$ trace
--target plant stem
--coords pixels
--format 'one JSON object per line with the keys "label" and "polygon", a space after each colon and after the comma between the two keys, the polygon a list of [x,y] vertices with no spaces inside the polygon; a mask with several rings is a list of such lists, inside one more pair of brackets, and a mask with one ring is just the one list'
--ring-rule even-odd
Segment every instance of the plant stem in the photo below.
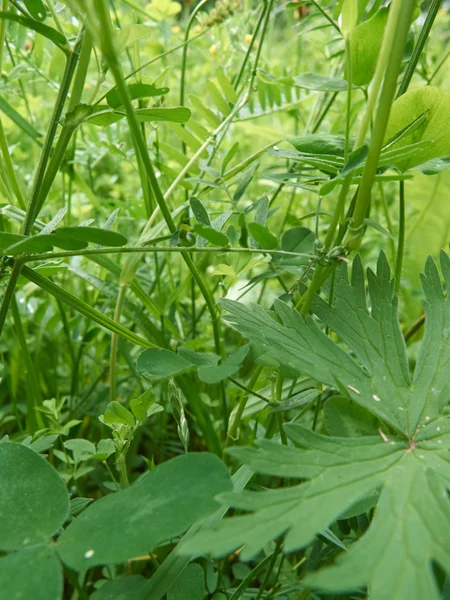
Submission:
{"label": "plant stem", "polygon": [[180,88],[180,106],[184,106],[185,100],[185,79],[186,73],[187,53],[189,38],[190,31],[198,12],[201,8],[208,0],[201,0],[197,5],[192,12],[187,25],[186,28],[182,53],[181,69]]}
{"label": "plant stem", "polygon": [[[102,35],[100,37],[103,52],[113,74],[120,97],[124,106],[133,141],[136,148],[136,153],[140,155],[149,181],[160,210],[171,233],[175,233],[177,229],[160,188],[144,139],[141,132],[123,76],[121,67],[114,43],[112,27],[107,5],[105,0],[98,0],[95,4],[95,14],[99,20]],[[211,316],[214,335],[215,348],[217,353],[222,354],[218,321],[214,301],[201,275],[188,255],[187,255],[183,257],[204,298]]]}
{"label": "plant stem", "polygon": [[[66,64],[60,88],[58,93],[53,112],[42,150],[38,166],[32,187],[31,193],[21,231],[25,235],[29,235],[37,215],[35,210],[39,204],[41,196],[41,190],[43,182],[60,118],[70,89],[71,82],[73,78],[79,55],[79,50],[83,37],[83,30],[81,30],[74,48],[67,56]],[[0,309],[0,335],[2,331],[11,299],[14,293],[15,286],[19,277],[22,264],[20,261],[16,261],[14,265]]]}
{"label": "plant stem", "polygon": [[[379,70],[384,72],[384,80],[376,113],[374,125],[369,151],[358,192],[352,223],[348,230],[355,236],[349,240],[348,246],[352,249],[358,248],[361,243],[363,226],[370,200],[370,196],[378,165],[379,157],[383,143],[386,129],[395,92],[408,32],[410,27],[412,13],[415,6],[415,0],[393,0],[389,15],[382,47],[380,54],[380,62],[382,66]],[[373,89],[370,96],[375,97],[375,93]],[[360,137],[365,133],[361,128]]]}
{"label": "plant stem", "polygon": [[190,253],[237,253],[264,254],[276,256],[313,258],[310,254],[292,252],[288,251],[253,248],[207,247],[187,247],[179,246],[175,247],[167,246],[137,246],[133,247],[116,247],[90,248],[79,250],[75,250],[37,254],[21,255],[20,260],[24,263],[32,262],[42,260],[50,260],[58,258],[67,258],[73,256],[86,256],[108,254],[139,254],[160,252],[163,253],[179,253],[183,254]]}
{"label": "plant stem", "polygon": [[234,420],[233,420],[227,433],[227,438],[224,445],[224,452],[228,445],[232,440],[236,438],[245,408],[247,404],[249,395],[248,396],[248,391],[252,391],[263,369],[263,366],[258,366],[255,370],[249,382],[248,386],[248,390],[242,392],[240,399]]}
{"label": "plant stem", "polygon": [[239,86],[254,45],[257,36],[262,22],[266,13],[267,1],[263,7],[257,22],[250,42],[243,60],[239,71],[233,84],[234,89],[237,90]]}
{"label": "plant stem", "polygon": [[11,302],[11,309],[17,335],[26,371],[26,378],[27,386],[26,395],[27,417],[27,430],[32,436],[38,429],[42,429],[45,425],[41,415],[37,410],[41,404],[41,400],[39,381],[33,361],[30,354],[22,324],[21,317],[15,296]]}
{"label": "plant stem", "polygon": [[74,48],[68,56],[60,87],[44,143],[36,174],[34,179],[30,197],[25,218],[21,232],[25,235],[29,235],[35,219],[35,211],[41,195],[41,188],[55,137],[65,103],[69,93],[70,87],[75,71],[79,56],[79,51],[83,37],[83,31],[81,31]]}
{"label": "plant stem", "polygon": [[427,16],[412,54],[405,71],[397,93],[397,98],[404,94],[408,89],[423,50],[438,12],[444,0],[432,0]]}
{"label": "plant stem", "polygon": [[[111,338],[110,357],[110,401],[112,402],[116,401],[117,387],[117,357],[118,335],[114,331]],[[120,318],[126,295],[126,286],[121,285],[119,289],[119,293],[116,304],[113,320],[118,323],[120,323]]]}
{"label": "plant stem", "polygon": [[399,181],[399,224],[398,241],[396,262],[395,271],[395,292],[398,294],[400,290],[401,277],[403,262],[405,239],[405,188],[404,181]]}

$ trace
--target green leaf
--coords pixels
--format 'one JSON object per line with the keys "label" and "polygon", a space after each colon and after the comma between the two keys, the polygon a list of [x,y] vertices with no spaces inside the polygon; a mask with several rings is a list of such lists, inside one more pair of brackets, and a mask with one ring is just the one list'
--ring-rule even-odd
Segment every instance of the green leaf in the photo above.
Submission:
{"label": "green leaf", "polygon": [[12,21],[17,23],[42,35],[54,43],[59,48],[66,53],[70,52],[70,48],[64,35],[57,30],[44,24],[39,21],[12,12],[0,11],[0,19]]}
{"label": "green leaf", "polygon": [[376,419],[362,407],[357,405],[346,397],[340,396],[333,396],[325,402],[324,409],[325,425],[330,436],[342,437],[348,437],[377,435],[378,424]]}
{"label": "green leaf", "polygon": [[403,171],[426,162],[432,159],[450,155],[450,94],[444,94],[436,87],[428,86],[409,91],[395,101],[392,107],[385,138],[387,140],[424,114],[426,118],[409,134],[393,145],[394,150],[420,141],[425,142],[431,142],[427,149],[411,157],[407,160],[397,162],[396,166]]}
{"label": "green leaf", "polygon": [[208,212],[200,200],[194,196],[192,196],[189,201],[191,209],[198,223],[207,227],[211,227],[211,221]]}
{"label": "green leaf", "polygon": [[[162,121],[180,123],[186,123],[189,119],[191,115],[191,111],[185,107],[175,107],[171,108],[163,107],[157,108],[145,108],[135,110],[135,114],[139,122],[145,122]],[[102,107],[97,107],[102,109],[93,113],[86,121],[87,122],[99,126],[106,126],[117,122],[126,117],[125,113]]]}
{"label": "green leaf", "polygon": [[87,123],[102,127],[110,125],[115,123],[125,118],[125,114],[116,111],[112,109],[110,109],[108,105],[99,105],[95,107],[95,111],[86,119],[86,123]]}
{"label": "green leaf", "polygon": [[43,457],[27,447],[17,443],[9,442],[0,443],[0,468],[2,483],[0,487],[0,528],[1,532],[0,541],[0,551],[22,550],[28,546],[45,543],[51,538],[62,525],[68,516],[69,506],[69,498],[63,481],[53,467],[49,465]]}
{"label": "green leaf", "polygon": [[167,596],[167,600],[203,600],[205,592],[204,587],[204,575],[202,567],[198,564],[191,562],[176,580],[169,590]]}
{"label": "green leaf", "polygon": [[352,80],[355,85],[359,86],[368,85],[374,76],[377,62],[385,30],[389,8],[382,8],[366,21],[355,27],[352,33],[350,43],[352,74]]}
{"label": "green leaf", "polygon": [[345,91],[347,90],[348,84],[346,80],[338,78],[323,76],[313,73],[307,72],[293,78],[294,85],[298,87],[316,91],[336,92]]}
{"label": "green leaf", "polygon": [[[215,524],[223,517],[229,507],[223,506],[215,513],[206,519],[194,524],[175,547],[167,556],[156,572],[152,575],[151,579],[147,582],[144,591],[147,596],[143,596],[138,600],[143,600],[143,598],[150,598],[153,600],[161,600],[177,579],[189,565],[190,559],[183,550],[189,541],[199,530],[211,528]],[[240,467],[231,478],[234,491],[241,491],[249,481],[253,474],[251,470],[247,467]]]}
{"label": "green leaf", "polygon": [[259,162],[257,162],[244,172],[242,176],[238,182],[236,189],[233,196],[233,201],[238,202],[245,192],[259,166]]}
{"label": "green leaf", "polygon": [[110,331],[114,332],[133,343],[143,347],[153,347],[156,345],[151,342],[142,338],[124,326],[96,310],[87,303],[55,284],[49,279],[43,276],[35,270],[24,265],[21,272],[24,277],[66,304],[82,314],[93,320]]}
{"label": "green leaf", "polygon": [[228,165],[232,160],[237,153],[239,149],[239,142],[235,142],[231,147],[224,157],[221,164],[221,174],[223,175],[225,172]]}
{"label": "green leaf", "polygon": [[201,366],[198,373],[201,380],[209,384],[214,384],[224,380],[229,377],[237,373],[240,369],[248,353],[249,349],[249,345],[244,345],[236,350],[219,365],[215,366],[211,365]]}
{"label": "green leaf", "polygon": [[[274,257],[275,262],[286,270],[306,265],[309,263],[314,252],[313,247],[315,239],[315,235],[310,229],[303,227],[295,227],[284,232],[281,241],[281,250],[289,252],[295,252],[305,256],[289,257],[278,256]],[[297,273],[296,269],[294,272]]]}
{"label": "green leaf", "polygon": [[147,374],[153,379],[163,379],[176,376],[193,369],[194,365],[189,361],[177,354],[168,350],[155,348],[147,350],[141,353],[137,360],[137,368],[138,372]]}
{"label": "green leaf", "polygon": [[35,20],[41,21],[45,20],[46,16],[46,8],[42,0],[23,0],[23,2],[26,7],[28,11]]}
{"label": "green leaf", "polygon": [[[147,84],[139,82],[130,84],[127,86],[130,97],[133,100],[144,98],[166,95],[169,91],[168,87],[158,88],[151,84]],[[117,88],[113,88],[106,94],[106,100],[109,106],[114,109],[122,106],[121,96]]]}
{"label": "green leaf", "polygon": [[61,227],[48,234],[41,233],[35,236],[29,237],[22,237],[16,242],[5,248],[5,254],[13,256],[20,254],[31,253],[37,253],[51,251],[55,247],[67,250],[78,250],[87,247],[89,242],[99,244],[105,246],[112,246],[116,247],[125,245],[128,241],[122,234],[101,228],[78,226],[80,227]]}
{"label": "green leaf", "polygon": [[190,119],[191,111],[185,107],[177,107],[167,108],[163,107],[161,108],[149,108],[139,109],[135,111],[136,116],[139,122],[156,121],[168,121],[178,123],[185,123]]}
{"label": "green leaf", "polygon": [[130,575],[132,576],[121,577],[104,583],[101,588],[96,591],[90,596],[90,600],[139,600],[140,594],[147,581],[145,578],[140,575]]}
{"label": "green leaf", "polygon": [[[450,508],[447,491],[450,487],[450,468],[447,456],[450,449],[450,421],[443,411],[449,401],[448,375],[442,367],[450,361],[450,302],[444,292],[436,264],[429,258],[422,278],[425,297],[426,328],[413,376],[410,371],[397,314],[397,300],[386,259],[380,255],[376,274],[368,270],[368,286],[371,308],[367,306],[365,284],[361,262],[355,258],[350,282],[345,264],[336,271],[334,302],[331,306],[316,296],[312,309],[351,351],[351,356],[325,334],[310,317],[303,318],[294,310],[279,302],[275,304],[276,321],[257,305],[249,308],[235,302],[222,301],[231,316],[227,318],[259,348],[281,364],[348,393],[352,404],[331,397],[326,420],[342,434],[353,437],[328,437],[312,432],[297,424],[285,424],[285,433],[294,445],[286,446],[265,440],[258,441],[259,449],[248,447],[231,449],[232,455],[255,471],[267,475],[305,480],[297,486],[274,490],[221,495],[221,499],[237,509],[251,514],[225,519],[212,531],[198,534],[185,549],[188,553],[208,552],[220,557],[243,545],[240,555],[243,560],[253,557],[271,541],[285,533],[284,552],[295,552],[309,544],[332,523],[345,515],[352,516],[373,506],[379,494],[378,508],[367,533],[336,559],[336,564],[306,577],[305,584],[333,594],[347,594],[367,586],[372,600],[385,599],[394,589],[396,600],[440,599],[440,595],[431,567],[431,562],[438,562],[445,572],[450,573]],[[447,289],[450,284],[450,258],[442,251],[441,267]]]}
{"label": "green leaf", "polygon": [[196,96],[190,96],[190,100],[194,108],[212,127],[217,128],[221,124],[221,120],[215,113],[205,106],[201,99]]}
{"label": "green leaf", "polygon": [[170,0],[151,0],[151,3],[146,5],[145,9],[147,13],[151,15],[152,18],[159,22],[163,20],[174,16],[178,14],[182,9],[181,5],[177,2]]}
{"label": "green leaf", "polygon": [[214,497],[232,487],[225,465],[216,457],[203,453],[183,455],[161,464],[153,471],[145,474],[129,488],[107,496],[92,504],[72,522],[58,540],[57,550],[65,564],[79,572],[97,565],[122,563],[132,558],[146,554],[159,544],[180,534],[196,521],[213,513],[219,506]]}
{"label": "green leaf", "polygon": [[4,253],[7,248],[13,245],[28,239],[25,235],[11,233],[0,231],[0,252]]}
{"label": "green leaf", "polygon": [[237,95],[230,81],[226,76],[222,68],[218,67],[216,71],[216,76],[220,87],[223,93],[228,101],[229,102],[234,105],[237,100]]}
{"label": "green leaf", "polygon": [[39,546],[24,550],[0,558],[0,587],[2,597],[9,600],[17,599],[50,600],[60,600],[63,592],[63,580],[61,566],[52,546]]}
{"label": "green leaf", "polygon": [[269,232],[269,230],[264,226],[258,223],[254,222],[249,224],[248,228],[253,238],[261,248],[266,249],[276,249],[278,246],[278,238]]}
{"label": "green leaf", "polygon": [[11,106],[1,95],[0,97],[0,110],[12,121],[27,135],[34,141],[40,145],[42,145],[40,141],[42,134],[38,131]]}
{"label": "green leaf", "polygon": [[153,392],[150,387],[148,390],[138,397],[130,400],[130,407],[131,411],[138,422],[143,423],[146,419],[148,415],[148,411],[155,402],[155,398]]}
{"label": "green leaf", "polygon": [[54,231],[53,235],[57,236],[59,240],[66,238],[73,240],[98,244],[104,246],[112,246],[117,247],[125,245],[127,242],[127,238],[120,233],[100,228],[79,226],[77,227],[62,227]]}
{"label": "green leaf", "polygon": [[352,32],[356,26],[358,18],[358,5],[357,0],[344,0],[341,11],[342,21],[342,25],[341,29],[343,34],[345,38],[351,38]]}
{"label": "green leaf", "polygon": [[206,85],[208,92],[216,107],[220,111],[225,118],[230,114],[231,110],[227,100],[223,97],[221,93],[215,84],[211,81],[207,81]]}
{"label": "green leaf", "polygon": [[213,245],[223,247],[229,245],[229,240],[227,236],[223,233],[217,230],[212,227],[200,224],[196,224],[194,227],[194,231],[200,236],[205,239]]}
{"label": "green leaf", "polygon": [[319,134],[309,134],[309,135],[284,138],[297,149],[299,152],[316,155],[324,155],[343,156],[345,151],[345,137],[341,135]]}
{"label": "green leaf", "polygon": [[119,32],[118,41],[120,52],[131,46],[135,43],[141,40],[149,39],[151,36],[152,30],[149,26],[137,23],[136,23],[122,27]]}
{"label": "green leaf", "polygon": [[113,401],[108,404],[105,412],[103,416],[102,420],[105,424],[126,425],[132,427],[135,425],[135,420],[133,414],[124,407],[123,405],[116,401]]}

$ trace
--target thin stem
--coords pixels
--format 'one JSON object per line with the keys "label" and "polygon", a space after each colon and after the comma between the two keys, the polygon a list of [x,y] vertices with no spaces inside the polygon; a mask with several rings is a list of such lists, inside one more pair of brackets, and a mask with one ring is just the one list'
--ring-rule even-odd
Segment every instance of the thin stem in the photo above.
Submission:
{"label": "thin stem", "polygon": [[199,148],[189,161],[179,173],[164,195],[164,200],[167,200],[173,192],[202,154],[215,139],[227,126],[231,122],[235,116],[248,100],[248,95],[245,95],[241,101],[236,103],[236,105],[230,113]]}
{"label": "thin stem", "polygon": [[[206,29],[194,36],[189,40],[187,42],[183,42],[158,55],[132,71],[126,75],[124,75],[124,80],[126,81],[134,76],[152,64],[191,43],[201,37],[207,33],[208,29]],[[108,91],[99,98],[99,99],[95,101],[94,106],[99,104],[107,97]],[[97,88],[99,88],[102,82],[101,81]],[[92,98],[94,99],[96,94]]]}
{"label": "thin stem", "polygon": [[415,4],[415,0],[393,0],[391,7],[380,57],[385,59],[385,67],[384,81],[376,114],[369,151],[358,192],[351,226],[348,230],[355,235],[349,242],[349,248],[354,249],[359,247],[362,237],[362,229],[369,205],[371,191],[378,166],[379,157],[383,143],[392,103],[394,98],[397,82],[412,14]]}
{"label": "thin stem", "polygon": [[[260,58],[263,46],[263,43],[266,35],[267,29],[271,14],[274,2],[274,0],[269,0],[264,14],[264,21],[262,26],[262,30],[260,40],[257,49],[254,64],[251,75],[249,86],[249,92],[250,94],[253,88],[253,84],[257,74],[257,68]],[[255,37],[257,36],[253,36],[252,41]]]}
{"label": "thin stem", "polygon": [[35,210],[40,198],[42,184],[44,177],[59,123],[66,100],[69,93],[70,87],[75,71],[79,56],[79,51],[84,33],[81,31],[78,37],[75,47],[67,59],[65,69],[48,130],[46,136],[36,174],[34,180],[25,218],[22,227],[22,234],[29,235],[35,219]]}
{"label": "thin stem", "polygon": [[255,370],[249,382],[247,390],[246,388],[241,395],[237,410],[233,421],[231,424],[227,433],[227,438],[224,445],[224,451],[231,440],[236,438],[238,432],[245,408],[247,404],[249,396],[249,391],[252,391],[263,369],[263,366],[258,366]]}
{"label": "thin stem", "polygon": [[350,139],[351,116],[352,100],[352,68],[351,53],[350,38],[347,38],[345,42],[345,49],[347,72],[347,93],[346,116],[345,144],[344,155],[344,164],[346,164],[348,159]]}
{"label": "thin stem", "polygon": [[404,333],[404,337],[405,341],[406,342],[417,333],[424,324],[425,322],[425,314],[422,314],[412,326]]}
{"label": "thin stem", "polygon": [[427,16],[412,54],[407,66],[398,90],[397,98],[404,94],[407,90],[409,86],[429,35],[435,19],[442,4],[443,0],[432,0]]}
{"label": "thin stem", "polygon": [[342,33],[338,24],[334,20],[319,4],[316,0],[310,0],[311,2],[325,18],[337,31],[341,36],[343,34]]}
{"label": "thin stem", "polygon": [[[114,44],[112,26],[106,0],[99,0],[96,4],[95,14],[98,17],[102,35],[100,37],[103,52],[113,74],[120,97],[124,106],[133,141],[136,148],[136,153],[140,155],[149,181],[160,210],[171,233],[175,233],[177,228],[159,185],[149,153],[135,114],[128,90],[124,80],[120,63]],[[189,255],[183,257],[204,298],[211,316],[216,350],[221,355],[221,344],[215,304],[208,288]]]}
{"label": "thin stem", "polygon": [[201,0],[197,5],[192,12],[187,25],[186,28],[182,53],[181,69],[180,88],[180,105],[184,107],[185,97],[185,81],[186,73],[187,53],[189,37],[190,31],[198,12],[202,7],[208,0]]}
{"label": "thin stem", "polygon": [[311,254],[301,253],[279,250],[258,249],[254,248],[206,247],[186,247],[180,246],[176,247],[166,246],[136,246],[134,247],[115,247],[93,248],[56,252],[50,252],[38,254],[21,255],[20,260],[24,263],[32,262],[42,260],[52,260],[58,258],[66,258],[74,256],[86,256],[106,254],[120,254],[153,253],[157,252],[166,253],[179,253],[183,254],[190,253],[239,253],[262,254],[272,255],[276,256],[314,258]]}
{"label": "thin stem", "polygon": [[[116,401],[117,389],[117,356],[118,336],[116,332],[113,332],[111,337],[110,356],[110,398],[111,402]],[[126,287],[121,285],[119,289],[119,293],[116,304],[114,316],[113,318],[115,322],[120,323],[120,318],[126,295]]]}
{"label": "thin stem", "polygon": [[253,34],[240,68],[233,85],[234,89],[237,90],[239,86],[244,73],[255,42],[257,36],[262,22],[266,13],[266,6],[267,6],[266,2],[262,9],[254,30]]}
{"label": "thin stem", "polygon": [[17,302],[14,296],[11,303],[11,310],[20,347],[26,370],[26,381],[27,389],[26,394],[27,416],[27,430],[30,434],[34,434],[38,429],[43,427],[44,423],[41,415],[37,410],[41,404],[41,400],[38,376],[32,359],[28,347]]}
{"label": "thin stem", "polygon": [[403,262],[405,239],[405,190],[404,181],[399,181],[399,227],[398,238],[397,253],[395,271],[395,292],[399,294],[400,288]]}

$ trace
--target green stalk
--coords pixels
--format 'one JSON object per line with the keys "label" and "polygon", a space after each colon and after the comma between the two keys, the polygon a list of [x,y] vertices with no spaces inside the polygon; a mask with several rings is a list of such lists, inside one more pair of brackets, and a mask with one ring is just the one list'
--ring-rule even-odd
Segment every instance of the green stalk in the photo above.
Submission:
{"label": "green stalk", "polygon": [[[360,246],[362,238],[362,231],[370,200],[370,196],[377,169],[391,108],[394,98],[397,84],[397,80],[400,69],[412,15],[415,5],[415,0],[393,0],[387,24],[385,36],[380,56],[380,60],[385,67],[384,81],[375,117],[374,126],[368,155],[358,192],[351,226],[348,232],[353,232],[354,236],[348,243],[349,248],[355,249]],[[360,138],[364,132],[362,127],[358,141],[362,143]]]}
{"label": "green stalk", "polygon": [[[197,5],[192,12],[186,28],[182,53],[181,68],[180,91],[180,106],[184,106],[185,98],[185,78],[186,74],[187,52],[189,40],[189,36],[191,28],[198,13],[201,8],[208,0],[201,0]],[[185,149],[185,145],[183,141],[183,146]]]}
{"label": "green stalk", "polygon": [[[110,398],[111,402],[116,401],[117,383],[117,355],[118,337],[116,333],[113,333],[111,338],[110,357]],[[120,285],[119,294],[117,300],[113,319],[116,323],[120,323],[120,318],[126,295],[126,286]]]}
{"label": "green stalk", "polygon": [[397,98],[404,94],[407,90],[411,81],[423,50],[438,12],[444,0],[432,0],[426,19],[404,74],[397,93]]}
{"label": "green stalk", "polygon": [[275,256],[313,258],[310,254],[279,250],[274,250],[251,248],[213,247],[153,246],[149,246],[86,248],[88,249],[53,252],[37,254],[21,255],[20,260],[25,263],[43,260],[48,260],[78,256],[88,256],[107,254],[139,254],[160,252],[163,253],[214,253],[221,254],[225,252],[230,253],[236,253],[265,254]]}
{"label": "green stalk", "polygon": [[[0,148],[3,158],[10,183],[15,195],[20,208],[25,209],[25,202],[20,187],[18,183],[9,151],[6,137],[1,119],[0,120]],[[4,47],[6,34],[6,28],[7,20],[1,20],[0,25],[0,72],[2,71]],[[1,10],[4,12],[8,10],[8,0],[2,0]]]}
{"label": "green stalk", "polygon": [[[24,221],[21,229],[21,233],[29,235],[36,217],[36,210],[39,205],[41,196],[41,189],[44,179],[48,162],[50,158],[52,149],[58,126],[75,71],[78,60],[80,47],[83,37],[83,31],[80,31],[74,48],[67,56],[66,64],[50,123],[43,146],[37,170],[34,179]],[[10,278],[0,309],[0,334],[1,334],[17,281],[19,277],[22,263],[19,261],[15,261]]]}
{"label": "green stalk", "polygon": [[[236,414],[234,419],[227,433],[227,436],[224,447],[224,451],[225,451],[229,443],[236,438],[245,408],[247,404],[249,396],[247,391],[243,391],[241,395]],[[248,386],[248,390],[252,390],[256,383],[263,369],[263,366],[258,366],[255,370],[249,382]]]}
{"label": "green stalk", "polygon": [[399,181],[399,224],[398,241],[396,261],[395,272],[395,292],[399,294],[400,288],[401,277],[403,262],[405,239],[405,190],[404,181]]}
{"label": "green stalk", "polygon": [[45,425],[41,415],[37,409],[42,405],[42,400],[40,392],[39,381],[33,361],[30,354],[17,303],[16,298],[12,297],[11,308],[17,336],[20,346],[26,372],[26,378],[25,376],[27,390],[26,394],[27,416],[27,430],[32,436],[38,429],[42,429]]}
{"label": "green stalk", "polygon": [[[170,232],[175,233],[177,229],[168,206],[160,188],[146,144],[137,120],[124,78],[114,42],[112,26],[107,4],[104,0],[96,0],[94,13],[88,10],[91,15],[90,25],[95,28],[95,16],[99,19],[97,33],[104,55],[113,75],[120,97],[125,109],[133,143],[136,150],[136,155],[140,156],[156,201]],[[198,286],[206,304],[211,317],[215,349],[218,355],[223,355],[218,317],[214,300],[200,273],[194,263],[190,255],[183,255],[184,260]],[[123,279],[133,279],[135,270],[138,262],[134,260],[124,266],[124,277],[120,283],[127,284]],[[151,216],[143,234],[149,229],[152,220]],[[223,419],[227,421],[226,410]],[[142,185],[147,184],[143,180]]]}
{"label": "green stalk", "polygon": [[48,279],[27,266],[23,266],[23,261],[18,261],[21,266],[20,268],[24,277],[66,304],[90,319],[96,322],[110,331],[118,333],[131,342],[145,348],[154,348],[159,346],[149,341],[142,338],[130,330],[94,309],[90,305],[79,298],[73,295],[63,288],[57,285]]}
{"label": "green stalk", "polygon": [[262,9],[254,30],[251,41],[250,42],[235,81],[234,80],[233,86],[236,91],[238,87],[245,71],[246,66],[250,57],[253,47],[261,25],[264,18],[266,14],[266,10],[267,2]]}
{"label": "green stalk", "polygon": [[38,205],[41,193],[41,188],[44,178],[48,162],[50,158],[53,144],[64,106],[70,90],[70,86],[75,73],[76,66],[78,62],[79,52],[83,37],[83,31],[81,31],[74,48],[68,56],[60,87],[45,139],[40,159],[35,177],[33,183],[29,202],[27,207],[27,211],[21,232],[25,235],[29,235],[35,219],[36,206]]}

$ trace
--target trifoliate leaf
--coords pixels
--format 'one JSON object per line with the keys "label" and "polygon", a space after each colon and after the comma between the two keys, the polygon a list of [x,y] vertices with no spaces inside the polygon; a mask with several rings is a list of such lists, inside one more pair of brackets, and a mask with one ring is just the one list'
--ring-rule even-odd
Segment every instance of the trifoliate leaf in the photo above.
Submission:
{"label": "trifoliate leaf", "polygon": [[[308,545],[333,522],[346,515],[354,515],[361,506],[371,507],[380,493],[377,513],[366,534],[338,558],[335,565],[308,576],[306,584],[334,594],[347,594],[368,586],[370,600],[420,600],[441,598],[432,567],[433,562],[450,573],[450,505],[447,498],[450,485],[450,418],[442,413],[449,400],[448,366],[450,359],[450,303],[443,289],[436,264],[428,258],[422,278],[425,300],[426,329],[414,373],[410,374],[405,345],[397,316],[397,299],[386,258],[381,254],[376,274],[369,270],[367,276],[371,308],[367,306],[364,276],[360,258],[355,259],[350,282],[345,264],[337,270],[334,305],[330,305],[317,297],[312,310],[350,348],[351,354],[327,336],[311,317],[303,317],[282,302],[275,303],[276,320],[256,304],[250,308],[236,302],[224,301],[229,321],[260,351],[299,374],[305,375],[346,392],[354,403],[371,413],[379,425],[376,436],[359,432],[352,437],[329,437],[312,432],[297,424],[285,424],[286,435],[297,448],[263,440],[258,448],[232,448],[232,455],[255,471],[268,475],[307,481],[296,486],[261,492],[245,492],[221,495],[221,499],[236,508],[253,514],[224,519],[213,531],[200,533],[190,544],[188,551],[224,555],[244,545],[240,557],[244,560],[256,555],[272,540],[285,534],[284,551],[292,552]],[[442,251],[441,268],[447,290],[450,285],[450,258]]]}

